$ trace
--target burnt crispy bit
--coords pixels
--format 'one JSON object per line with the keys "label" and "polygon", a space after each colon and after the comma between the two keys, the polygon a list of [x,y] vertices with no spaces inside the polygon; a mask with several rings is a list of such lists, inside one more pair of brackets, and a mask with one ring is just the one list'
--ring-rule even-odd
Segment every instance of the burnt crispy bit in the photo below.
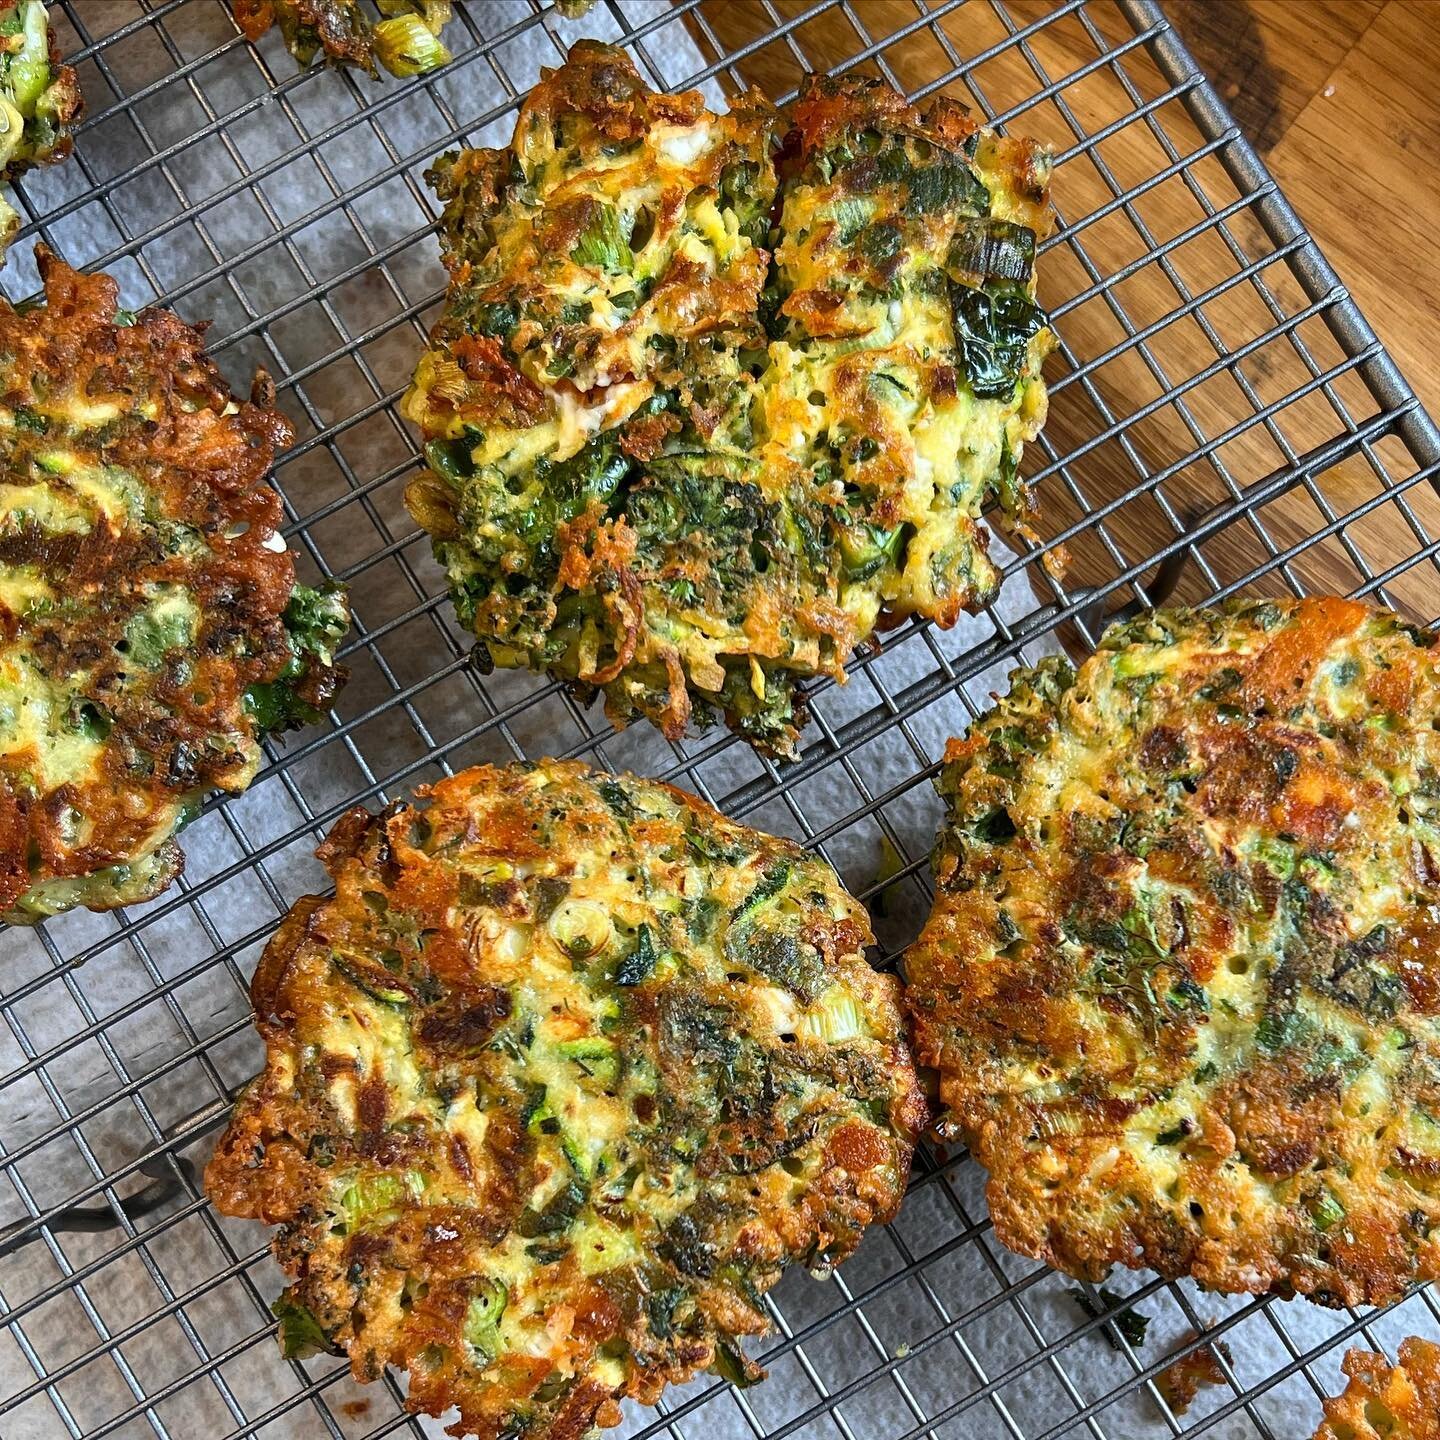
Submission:
{"label": "burnt crispy bit", "polygon": [[206,1190],[224,1212],[280,1225],[274,1251],[292,1281],[277,1308],[286,1347],[342,1349],[359,1378],[375,1379],[386,1364],[408,1369],[410,1408],[435,1415],[458,1406],[457,1435],[564,1438],[617,1422],[623,1397],[654,1403],[666,1384],[710,1367],[745,1381],[761,1373],[740,1352],[742,1338],[768,1329],[761,1298],[791,1262],[824,1273],[853,1252],[865,1227],[896,1212],[925,1108],[904,1041],[896,982],[865,963],[866,915],[824,863],[792,844],[737,826],[691,797],[663,785],[547,762],[466,771],[375,817],[352,811],[321,855],[335,880],[335,898],[302,900],[266,950],[252,987],[268,1063],[240,1101],[206,1174]]}
{"label": "burnt crispy bit", "polygon": [[120,313],[113,279],[76,274],[42,247],[37,251],[47,304],[22,310],[0,304],[0,868],[0,919],[27,924],[77,904],[103,910],[153,896],[171,880],[183,861],[174,836],[210,790],[242,791],[257,770],[263,734],[316,720],[343,676],[332,655],[349,619],[339,590],[296,585],[292,559],[279,535],[281,499],[263,482],[276,450],[292,437],[266,376],[258,375],[250,402],[236,402],[203,350],[201,333],[164,310]]}
{"label": "burnt crispy bit", "polygon": [[[1202,1388],[1223,1386],[1226,1382],[1225,1366],[1233,1362],[1231,1350],[1224,1340],[1216,1340],[1196,1345],[1165,1366],[1155,1378],[1156,1390],[1173,1416],[1186,1415]],[[1177,1348],[1189,1346],[1200,1338],[1200,1333],[1192,1330],[1182,1337]]]}
{"label": "burnt crispy bit", "polygon": [[1440,644],[1433,633],[1346,599],[1232,602],[1217,610],[1156,612],[1110,630],[1078,674],[1059,658],[1014,675],[1010,692],[951,749],[938,786],[950,809],[936,849],[937,905],[907,964],[919,1056],[940,1071],[942,1136],[965,1139],[990,1171],[989,1198],[998,1236],[1013,1248],[1094,1280],[1115,1263],[1189,1276],[1218,1291],[1298,1293],[1328,1305],[1388,1302],[1440,1269]]}
{"label": "burnt crispy bit", "polygon": [[398,77],[422,74],[448,62],[452,57],[439,38],[452,13],[451,0],[380,0],[381,19],[372,22],[358,0],[232,0],[236,21],[249,40],[255,41],[273,27],[278,26],[287,49],[301,66],[309,66],[319,55],[324,63],[361,69],[373,76],[378,75],[377,64]]}
{"label": "burnt crispy bit", "polygon": [[444,155],[429,176],[444,204],[440,235],[451,282],[445,311],[418,366],[404,410],[424,431],[430,473],[410,485],[406,502],[432,537],[459,614],[497,664],[545,670],[604,700],[616,725],[647,716],[672,740],[719,717],[765,751],[792,756],[804,717],[800,686],[816,675],[843,680],[849,655],[879,627],[913,614],[948,624],[992,595],[997,582],[978,516],[993,501],[1022,529],[1029,513],[1017,462],[1045,416],[1041,364],[1051,336],[1034,298],[1034,244],[1050,227],[1045,152],[980,129],[949,101],[918,111],[875,82],[810,80],[788,124],[754,91],[712,115],[698,93],[653,94],[620,49],[583,40],[527,97],[509,147]]}
{"label": "burnt crispy bit", "polygon": [[1354,1349],[1346,1354],[1342,1367],[1350,1382],[1342,1395],[1324,1402],[1325,1417],[1313,1440],[1440,1440],[1440,1344],[1411,1336],[1400,1343],[1398,1364],[1392,1367],[1383,1355]]}

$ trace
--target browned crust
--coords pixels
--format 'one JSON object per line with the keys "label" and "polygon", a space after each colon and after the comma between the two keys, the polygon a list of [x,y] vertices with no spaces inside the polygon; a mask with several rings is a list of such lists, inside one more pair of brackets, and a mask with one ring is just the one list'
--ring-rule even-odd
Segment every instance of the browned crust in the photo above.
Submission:
{"label": "browned crust", "polygon": [[255,42],[280,21],[282,8],[287,9],[298,32],[312,31],[328,62],[353,66],[374,72],[372,46],[366,30],[356,19],[353,0],[283,0],[283,7],[279,0],[232,0],[232,8],[238,25],[249,40]]}
{"label": "browned crust", "polygon": [[[11,752],[0,764],[0,913],[40,880],[87,874],[127,860],[156,824],[156,810],[200,789],[236,787],[254,760],[243,746],[206,743],[226,734],[253,744],[253,726],[241,703],[247,686],[275,678],[292,657],[281,618],[296,581],[291,555],[266,547],[284,518],[279,495],[263,483],[277,450],[293,438],[289,422],[273,406],[273,387],[259,375],[252,398],[227,415],[232,397],[219,371],[204,353],[202,333],[165,310],[147,309],[130,325],[116,325],[118,287],[109,276],[78,274],[41,245],[36,249],[47,304],[24,312],[0,304],[0,352],[6,355],[0,402],[13,411],[41,407],[59,414],[68,399],[118,403],[123,415],[100,430],[73,430],[60,441],[85,465],[119,467],[137,480],[163,516],[203,533],[207,549],[199,560],[166,552],[153,529],[107,520],[82,533],[52,533],[24,524],[0,534],[0,565],[34,565],[62,594],[85,602],[78,620],[57,614],[19,620],[0,607],[0,643],[15,639],[22,624],[29,649],[59,675],[77,666],[90,671],[86,696],[114,719],[101,772],[81,785],[37,796],[18,782],[39,758],[28,751]],[[187,666],[157,671],[151,683],[128,691],[123,631],[142,586],[167,582],[183,584],[202,611],[201,628]],[[8,431],[7,478],[25,484],[37,450],[58,442],[54,431],[38,436],[12,425]],[[57,832],[57,808],[72,805],[94,821],[90,843],[72,849]],[[148,776],[123,756],[141,753],[153,763]]]}
{"label": "browned crust", "polygon": [[[906,961],[918,1059],[939,1071],[942,1139],[964,1139],[990,1172],[988,1199],[997,1234],[1012,1249],[1097,1282],[1112,1265],[1142,1266],[1228,1292],[1299,1293],[1326,1305],[1391,1302],[1412,1282],[1440,1275],[1440,1198],[1433,1156],[1406,1149],[1400,1128],[1411,1112],[1434,1113],[1437,1009],[1434,842],[1404,814],[1389,777],[1425,765],[1440,689],[1435,639],[1349,600],[1317,598],[1275,607],[1284,617],[1267,640],[1251,621],[1174,620],[1172,629],[1197,637],[1194,652],[1133,707],[1109,697],[1129,631],[1086,663],[1076,682],[1043,693],[1029,674],[965,740],[951,742],[943,787],[966,822],[941,834],[935,911]],[[1225,980],[1227,966],[1266,977],[1248,1029],[1202,1082],[1193,1078],[1207,1033],[1226,1017],[1212,992],[1204,1009],[1186,999]],[[1339,654],[1361,665],[1352,723],[1320,724],[1296,708]],[[1349,930],[1348,906],[1392,881],[1396,895],[1366,934],[1396,993],[1379,993]],[[1278,878],[1245,849],[1260,834],[1339,874],[1316,890]],[[1136,1117],[1192,1083],[1201,1086],[1189,1129],[1155,1141]],[[1386,1083],[1395,1101],[1370,1114],[1353,1083],[1397,1032],[1406,1037]],[[1137,931],[1131,886],[1139,873],[1180,897]],[[1088,934],[1141,958],[1106,990]],[[1329,1019],[1284,1039],[1291,996],[1300,991]],[[1259,937],[1286,905],[1301,930],[1280,954]],[[965,826],[1001,814],[1018,832],[991,843]],[[1370,1048],[1347,1063],[1335,1058],[1327,1024]],[[1174,1160],[1180,1178],[1168,1192],[1149,1167]],[[1143,962],[1159,1014],[1138,993]],[[1226,647],[1235,635],[1250,637],[1243,656]],[[1265,1043],[1254,1038],[1263,1018],[1275,1026]],[[1144,835],[1143,862],[1124,847]],[[1141,619],[1133,653],[1147,654]]]}
{"label": "browned crust", "polygon": [[[1202,1387],[1225,1385],[1226,1377],[1221,1357],[1228,1363],[1232,1358],[1229,1348],[1223,1340],[1218,1340],[1196,1346],[1167,1366],[1155,1377],[1156,1388],[1174,1416],[1186,1414]],[[1178,1343],[1177,1348],[1191,1343],[1200,1338],[1198,1332],[1191,1330]]]}
{"label": "browned crust", "polygon": [[[975,276],[974,289],[991,288],[1010,308],[1011,343],[999,351],[956,319],[954,244],[988,214],[997,225],[1045,233],[1050,161],[1041,147],[982,130],[962,105],[939,99],[913,107],[884,83],[808,76],[791,117],[752,94],[711,116],[699,94],[651,94],[622,50],[586,40],[523,101],[511,146],[439,158],[429,176],[444,204],[441,246],[453,281],[405,413],[423,429],[435,478],[420,478],[406,492],[414,517],[432,534],[463,620],[492,650],[496,663],[544,668],[588,697],[601,688],[617,726],[644,715],[673,740],[717,711],[759,747],[793,755],[804,703],[797,691],[806,676],[840,678],[864,631],[916,614],[950,626],[994,592],[981,513],[996,496],[1023,531],[1032,512],[1013,468],[1044,420],[1039,371],[1050,333],[1033,301],[1033,265],[1012,278]],[[619,421],[620,456],[640,462],[605,481],[604,507],[549,525],[551,453],[567,463],[577,454],[573,416],[583,404],[585,435],[603,439],[614,415],[664,405],[666,416]],[[706,523],[643,501],[653,494],[651,463],[685,461],[703,480],[687,503]],[[715,532],[715,493],[755,489],[753,545]],[[681,246],[672,232],[692,199],[713,198],[745,244],[721,244],[710,220]],[[495,429],[553,425],[532,449],[504,451]],[[704,122],[704,136],[682,161],[659,128]],[[959,399],[959,367],[985,402],[972,416]],[[601,530],[606,517],[618,517],[641,535],[633,554],[620,533]],[[842,364],[833,340],[865,335],[869,342]],[[884,382],[914,394],[921,408],[900,406]],[[1010,235],[1012,270],[1031,242]],[[924,436],[966,432],[953,446]],[[770,140],[788,134],[778,167]]]}
{"label": "browned crust", "polygon": [[978,135],[976,158],[986,169],[1003,176],[1004,185],[1039,240],[1054,232],[1055,214],[1050,194],[1051,156],[1046,147],[1029,137],[1002,135],[984,128],[964,103],[943,95],[934,96],[922,108],[911,104],[883,81],[851,73],[839,77],[809,75],[791,111],[794,130],[787,150],[795,167],[844,138],[871,127],[910,135],[957,150]]}
{"label": "browned crust", "polygon": [[1397,1366],[1391,1367],[1383,1355],[1352,1348],[1346,1355],[1341,1367],[1350,1381],[1342,1395],[1324,1402],[1325,1417],[1313,1440],[1440,1440],[1440,1344],[1411,1336],[1400,1343]]}
{"label": "browned crust", "polygon": [[[356,1378],[375,1379],[387,1363],[409,1369],[409,1408],[434,1414],[459,1405],[458,1433],[501,1434],[522,1405],[541,1407],[528,1436],[573,1437],[619,1421],[620,1398],[654,1402],[667,1383],[683,1381],[714,1362],[717,1345],[767,1328],[757,1299],[795,1258],[826,1269],[852,1252],[867,1224],[891,1219],[902,1200],[913,1141],[927,1113],[906,1049],[897,980],[872,972],[858,953],[872,939],[863,912],[798,846],[735,827],[694,797],[667,786],[624,780],[632,798],[651,793],[679,806],[677,815],[652,807],[620,821],[577,762],[541,762],[538,767],[476,768],[419,791],[420,808],[397,804],[376,817],[356,808],[341,818],[319,853],[337,886],[334,900],[307,897],[292,910],[268,946],[251,985],[257,1026],[266,1043],[267,1067],[243,1096],[206,1172],[206,1191],[222,1212],[282,1226],[274,1247],[299,1299],[350,1357]],[[652,1327],[646,1300],[660,1283],[677,1284],[648,1237],[638,1266],[587,1277],[573,1254],[546,1265],[547,1325],[560,1350],[539,1359],[515,1350],[491,1371],[467,1362],[457,1337],[492,1248],[505,1242],[533,1190],[543,1157],[506,1097],[510,1062],[488,1041],[520,1011],[479,937],[491,915],[531,925],[534,888],[519,880],[498,882],[482,902],[460,900],[462,879],[500,856],[519,873],[565,876],[582,850],[648,870],[662,893],[679,893],[689,834],[754,851],[743,872],[721,866],[726,886],[781,863],[802,868],[810,887],[836,886],[803,935],[828,973],[853,988],[879,1050],[842,1060],[807,1114],[822,1118],[850,1093],[884,1096],[890,1113],[881,1129],[860,1105],[824,1123],[826,1143],[816,1171],[800,1186],[777,1164],[752,1166],[756,1153],[791,1154],[793,1137],[762,1117],[736,1116],[700,1139],[693,1170],[736,1226],[705,1279],[691,1277],[699,1318],[673,1334]],[[403,993],[408,1050],[428,1076],[486,1076],[483,1154],[456,1131],[432,1130],[418,1112],[397,1124],[385,1082],[324,1047],[337,1016],[354,1014],[354,995],[331,967],[336,954],[360,983]],[[327,1217],[336,1179],[358,1166],[365,1175],[420,1167],[428,1178],[423,1200],[398,1202],[394,1221],[334,1240]],[[694,1079],[656,1039],[690,1003],[720,1003],[699,976],[635,992],[628,1043],[654,1057],[662,1091],[684,1094]],[[560,1355],[579,1378],[551,1412],[536,1398]],[[341,1074],[355,1076],[357,1100],[353,1125],[337,1112],[326,1087]],[[619,1386],[597,1380],[593,1357],[606,1344],[628,1356]]]}

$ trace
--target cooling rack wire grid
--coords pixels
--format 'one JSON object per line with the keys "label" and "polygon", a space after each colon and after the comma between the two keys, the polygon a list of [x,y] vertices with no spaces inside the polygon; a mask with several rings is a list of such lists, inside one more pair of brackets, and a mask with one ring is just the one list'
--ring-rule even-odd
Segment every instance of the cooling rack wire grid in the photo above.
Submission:
{"label": "cooling rack wire grid", "polygon": [[[947,736],[961,732],[1011,666],[1060,647],[1082,655],[1112,613],[1156,600],[1334,591],[1375,597],[1429,622],[1440,612],[1440,434],[1156,5],[1142,0],[611,0],[572,23],[528,0],[458,0],[446,68],[408,83],[297,68],[274,39],[247,45],[220,0],[51,0],[62,46],[79,71],[89,107],[71,163],[27,176],[19,200],[28,221],[0,282],[14,299],[37,288],[29,241],[42,238],[74,265],[113,272],[130,307],[160,301],[192,319],[212,317],[211,350],[237,388],[265,366],[300,434],[276,472],[302,577],[336,574],[350,585],[357,625],[343,652],[353,676],[327,723],[276,744],[248,794],[210,805],[185,834],[186,877],[156,902],[105,917],[79,912],[0,937],[0,1430],[7,1440],[113,1436],[221,1440],[439,1434],[406,1414],[396,1380],[361,1388],[337,1360],[281,1361],[267,1306],[280,1282],[259,1227],[220,1220],[204,1203],[198,1177],[231,1097],[259,1065],[245,981],[288,904],[325,883],[312,848],[350,804],[378,805],[466,764],[566,754],[680,783],[735,817],[815,846],[875,911],[886,965],[915,934],[931,899],[927,857],[940,809],[929,784]],[[395,408],[443,286],[424,167],[447,147],[505,142],[519,98],[580,34],[619,40],[658,87],[704,86],[713,104],[752,81],[785,101],[805,70],[862,67],[917,97],[945,89],[994,121],[1052,144],[1062,229],[1043,249],[1041,293],[1059,332],[1048,431],[1025,459],[1044,506],[1043,544],[1004,554],[1006,584],[995,606],[951,631],[906,624],[842,686],[819,685],[802,758],[777,768],[718,732],[672,746],[644,725],[619,734],[551,682],[514,671],[481,676],[401,495],[421,459]],[[1303,1303],[1220,1298],[1137,1274],[1111,1281],[1151,1321],[1144,1345],[1092,1288],[1088,1315],[1065,1280],[994,1242],[975,1164],[926,1150],[901,1215],[825,1285],[794,1273],[770,1297],[776,1335],[756,1351],[772,1378],[743,1394],[709,1376],[670,1392],[660,1411],[629,1410],[624,1434],[711,1440],[1027,1440],[1309,1436],[1347,1345],[1389,1350],[1406,1333],[1440,1336],[1440,1303],[1423,1291],[1389,1312],[1324,1311]],[[1177,1355],[1215,1338],[1224,1380],[1175,1415],[1154,1380]],[[1062,582],[1040,562],[1061,543],[1072,559]]]}

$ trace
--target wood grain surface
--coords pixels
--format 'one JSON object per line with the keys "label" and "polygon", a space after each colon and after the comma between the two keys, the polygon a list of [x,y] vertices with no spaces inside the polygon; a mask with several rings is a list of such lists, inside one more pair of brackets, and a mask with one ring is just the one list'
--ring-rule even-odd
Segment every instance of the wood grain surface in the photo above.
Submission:
{"label": "wood grain surface", "polygon": [[[1047,0],[1008,0],[1002,15],[977,0],[946,10],[943,0],[919,0],[942,15],[909,35],[918,0],[852,0],[755,49],[720,78],[729,89],[752,83],[777,100],[791,93],[807,67],[833,66],[874,45],[879,53],[859,67],[912,91],[932,84],[961,60],[979,62],[943,90],[1050,144],[1059,156],[1054,188],[1063,228],[1042,259],[1041,290],[1064,343],[1046,371],[1052,387],[1051,421],[1024,468],[1039,479],[1047,544],[1065,539],[1071,558],[1060,596],[1137,569],[1154,581],[1146,560],[1181,536],[1196,536],[1175,595],[1195,601],[1268,565],[1248,592],[1351,591],[1400,571],[1376,593],[1422,618],[1440,613],[1440,571],[1424,555],[1440,531],[1440,503],[1429,483],[1405,487],[1416,466],[1396,436],[1306,476],[1249,517],[1236,514],[1210,534],[1206,517],[1238,511],[1236,495],[1347,435],[1337,405],[1361,428],[1381,410],[1356,372],[1344,372],[1322,388],[1316,379],[1345,366],[1345,356],[1236,182],[1141,46],[1108,63],[1101,50],[1134,40],[1126,20],[1102,0],[1073,15]],[[1440,282],[1440,28],[1440,0],[1164,0],[1167,13],[1423,400],[1440,413],[1440,381],[1431,358]],[[696,37],[714,50],[745,47],[810,7],[809,0],[705,0]],[[1028,566],[1040,602],[1057,598],[1040,565]],[[1035,25],[1026,42],[984,59],[1016,29]],[[1285,553],[1325,528],[1334,532],[1288,560]]]}
{"label": "wood grain surface", "polygon": [[1169,13],[1253,142],[1433,414],[1440,413],[1440,372],[1434,364],[1434,319],[1440,308],[1440,188],[1432,180],[1440,161],[1440,2],[1427,0],[1169,0]]}

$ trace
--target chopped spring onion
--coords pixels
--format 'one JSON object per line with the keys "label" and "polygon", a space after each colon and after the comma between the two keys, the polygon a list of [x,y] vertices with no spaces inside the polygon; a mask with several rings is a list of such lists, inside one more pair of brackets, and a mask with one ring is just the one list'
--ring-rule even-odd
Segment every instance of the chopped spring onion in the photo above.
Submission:
{"label": "chopped spring onion", "polygon": [[566,900],[556,907],[547,924],[547,930],[558,946],[574,959],[583,959],[601,952],[610,942],[612,931],[611,919],[604,907],[592,901],[580,900]]}
{"label": "chopped spring onion", "polygon": [[1323,1232],[1327,1231],[1346,1216],[1346,1209],[1339,1199],[1327,1189],[1321,1191],[1312,1204],[1311,1209],[1311,1217],[1317,1229]]}
{"label": "chopped spring onion", "polygon": [[346,1188],[341,1197],[341,1205],[345,1216],[347,1230],[353,1230],[367,1223],[384,1224],[397,1218],[400,1206],[406,1198],[418,1198],[425,1188],[425,1178],[419,1171],[409,1170],[401,1177],[385,1172],[359,1176]]}
{"label": "chopped spring onion", "polygon": [[420,16],[403,15],[378,22],[373,33],[375,52],[381,63],[393,74],[404,77],[427,73],[449,62],[452,54]]}
{"label": "chopped spring onion", "polygon": [[623,231],[619,214],[613,206],[597,201],[591,210],[588,223],[579,236],[570,253],[575,263],[615,272],[626,270],[633,264],[633,254]]}
{"label": "chopped spring onion", "polygon": [[6,99],[0,96],[0,166],[7,164],[22,143],[25,121],[19,110]]}
{"label": "chopped spring onion", "polygon": [[1088,1122],[1084,1111],[1073,1107],[1068,1101],[1057,1104],[1045,1104],[1035,1116],[1034,1140],[1045,1141],[1064,1135],[1077,1135],[1085,1132]]}
{"label": "chopped spring onion", "polygon": [[560,1054],[566,1058],[573,1061],[586,1073],[606,1085],[613,1084],[618,1076],[620,1055],[614,1042],[602,1036],[588,1036],[577,1040],[563,1042],[557,1047]]}
{"label": "chopped spring onion", "polygon": [[992,278],[1015,282],[1028,282],[1033,271],[1035,247],[1035,233],[1024,226],[987,216],[969,219],[957,229],[947,257],[947,267],[982,281]]}
{"label": "chopped spring onion", "polygon": [[463,1326],[463,1335],[466,1342],[489,1362],[498,1355],[501,1345],[498,1327],[509,1299],[507,1287],[498,1280],[489,1279],[481,1282],[481,1289],[470,1299]]}
{"label": "chopped spring onion", "polygon": [[848,243],[871,221],[872,203],[866,199],[854,197],[844,197],[837,201],[834,208],[834,221],[840,233],[841,243]]}
{"label": "chopped spring onion", "polygon": [[889,560],[899,564],[899,557],[910,528],[903,524],[889,531],[866,523],[848,527],[842,531],[840,540],[844,574],[849,580],[863,580],[875,575]]}
{"label": "chopped spring onion", "polygon": [[377,1002],[391,1006],[408,1006],[413,998],[407,990],[388,981],[383,971],[340,955],[332,954],[331,961],[334,968],[346,981]]}
{"label": "chopped spring onion", "polygon": [[866,1034],[864,1022],[853,996],[839,987],[834,987],[819,998],[815,1006],[800,1015],[796,1032],[803,1037],[829,1044],[836,1044],[862,1037]]}
{"label": "chopped spring onion", "polygon": [[23,113],[34,114],[36,104],[50,80],[48,22],[45,5],[39,0],[26,0],[23,9],[23,43],[21,49],[10,61],[6,85],[14,104]]}

